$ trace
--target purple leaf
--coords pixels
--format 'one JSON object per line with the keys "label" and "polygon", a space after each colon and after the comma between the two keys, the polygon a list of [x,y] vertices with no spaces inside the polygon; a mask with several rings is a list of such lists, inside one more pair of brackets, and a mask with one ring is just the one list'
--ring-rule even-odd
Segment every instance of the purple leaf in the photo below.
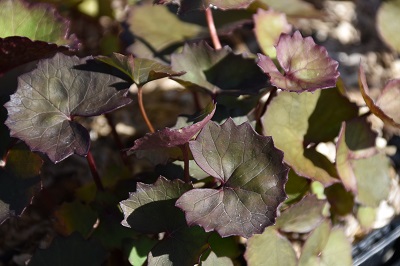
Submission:
{"label": "purple leaf", "polygon": [[53,58],[40,61],[36,70],[20,76],[18,88],[15,94],[11,95],[11,100],[4,105],[8,111],[8,117],[5,123],[10,129],[11,136],[19,138],[27,143],[31,150],[46,153],[53,162],[59,162],[74,153],[83,156],[87,154],[90,140],[87,130],[81,125],[73,120],[75,116],[93,116],[105,113],[130,103],[130,99],[126,97],[128,86],[123,80],[113,75],[107,74],[110,70],[88,58],[69,57],[62,54],[57,54]]}
{"label": "purple leaf", "polygon": [[279,39],[276,49],[277,53],[277,59],[285,74],[281,73],[270,58],[258,53],[259,60],[258,65],[264,72],[270,76],[272,85],[284,90],[299,92],[306,91],[314,91],[318,89],[322,89],[334,87],[339,74],[337,70],[338,66],[338,62],[330,58],[325,48],[316,44],[311,37],[303,38],[298,30],[291,36],[287,34],[282,34]]}
{"label": "purple leaf", "polygon": [[271,137],[258,135],[253,129],[248,122],[236,126],[231,118],[221,125],[209,122],[202,130],[195,141],[189,143],[195,161],[204,171],[216,178],[222,183],[219,189],[194,189],[184,194],[178,199],[176,206],[184,210],[186,214],[186,219],[189,225],[197,224],[201,226],[207,231],[215,230],[222,236],[239,235],[247,238],[256,233],[261,233],[265,227],[273,224],[277,214],[277,208],[286,197],[284,185],[287,181],[288,168],[282,163],[283,153],[275,148]]}

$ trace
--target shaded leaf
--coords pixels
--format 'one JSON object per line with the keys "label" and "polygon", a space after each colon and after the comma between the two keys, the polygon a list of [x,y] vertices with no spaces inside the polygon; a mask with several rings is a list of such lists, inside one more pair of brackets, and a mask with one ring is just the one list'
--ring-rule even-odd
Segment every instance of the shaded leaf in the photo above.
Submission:
{"label": "shaded leaf", "polygon": [[0,25],[3,25],[0,29],[0,37],[2,38],[12,36],[23,36],[35,40],[55,43],[59,45],[70,44],[75,40],[69,40],[65,38],[69,36],[69,21],[63,18],[57,13],[56,9],[49,5],[39,4],[41,5],[30,5],[30,6],[19,0],[2,0],[0,3]]}
{"label": "shaded leaf", "polygon": [[297,257],[292,245],[288,239],[278,233],[274,227],[269,227],[260,235],[256,235],[252,237],[248,240],[245,255],[244,255],[249,266],[267,265],[284,266],[293,266],[297,265]]}
{"label": "shaded leaf", "polygon": [[187,72],[179,77],[172,78],[185,86],[195,88],[199,87],[209,93],[221,93],[225,91],[234,92],[241,94],[250,94],[256,92],[268,86],[267,78],[258,68],[253,59],[245,58],[241,55],[234,54],[230,48],[226,46],[216,51],[203,41],[199,43],[185,44],[181,53],[175,53],[171,55],[171,63],[174,70],[183,70]]}
{"label": "shaded leaf", "polygon": [[380,118],[384,123],[395,127],[400,128],[400,114],[398,111],[400,108],[400,80],[392,80],[387,83],[384,89],[376,102],[369,96],[369,88],[367,84],[366,79],[365,73],[361,64],[360,63],[359,74],[359,84],[361,93],[364,99],[371,112]]}
{"label": "shaded leaf", "polygon": [[400,22],[400,18],[398,15],[400,11],[400,0],[392,0],[390,1],[386,1],[381,4],[377,12],[376,19],[376,25],[381,37],[390,47],[400,53],[400,37],[396,30],[397,24],[398,26]]}
{"label": "shaded leaf", "polygon": [[[180,6],[180,13],[184,13],[189,12],[195,10],[204,10],[210,6],[217,9],[227,10],[228,9],[242,9],[248,7],[250,3],[255,0],[178,0],[178,3]],[[154,0],[154,3],[161,4],[173,3],[177,3],[177,0]]]}
{"label": "shaded leaf", "polygon": [[311,37],[303,38],[298,30],[291,36],[287,34],[282,34],[279,39],[276,49],[277,53],[277,59],[284,72],[284,75],[278,70],[272,60],[267,56],[258,53],[259,60],[258,65],[264,72],[270,76],[272,85],[284,90],[299,92],[335,87],[337,78],[339,77],[338,66],[338,62],[329,57],[325,48],[316,44]]}
{"label": "shaded leaf", "polygon": [[175,207],[175,201],[185,192],[191,189],[191,185],[186,184],[179,180],[170,181],[161,176],[154,184],[147,185],[149,184],[138,183],[136,192],[130,193],[129,199],[122,201],[120,205],[123,211],[124,215],[123,225],[130,227],[140,232],[147,233],[152,233],[169,232],[175,229],[186,225],[186,224],[183,214],[179,209]]}
{"label": "shaded leaf", "polygon": [[216,230],[221,236],[240,235],[247,238],[256,233],[261,233],[264,228],[274,223],[276,216],[277,208],[286,197],[284,186],[287,180],[287,167],[283,165],[282,160],[283,156],[282,152],[276,149],[271,138],[258,135],[247,122],[240,125],[235,125],[232,119],[228,119],[224,124],[220,125],[210,122],[206,125],[195,140],[189,143],[195,161],[204,171],[220,180],[222,186],[218,189],[194,189],[184,194],[177,200],[176,205],[184,211],[188,225],[199,224],[207,231]]}
{"label": "shaded leaf", "polygon": [[318,226],[324,218],[322,212],[326,204],[326,201],[318,200],[315,195],[311,195],[304,198],[299,202],[293,205],[288,209],[286,209],[276,221],[276,227],[280,230],[285,232],[308,233]]}
{"label": "shaded leaf", "polygon": [[277,12],[270,10],[264,11],[266,10],[259,9],[253,17],[254,23],[255,24],[254,29],[257,41],[263,53],[271,58],[276,58],[276,51],[275,46],[277,43],[282,32],[283,33],[289,33],[293,27],[287,22],[286,17],[283,13]]}
{"label": "shaded leaf", "polygon": [[130,56],[126,56],[117,53],[113,53],[111,57],[100,56],[95,59],[110,65],[118,69],[131,78],[138,86],[142,86],[148,82],[165,77],[178,76],[182,75],[186,72],[176,72],[172,70],[171,66],[165,65],[153,60],[142,58],[134,58],[131,54]]}
{"label": "shaded leaf", "polygon": [[342,184],[336,183],[338,184],[334,184],[329,187],[325,188],[324,192],[327,198],[330,205],[330,210],[331,214],[335,214],[344,216],[350,213],[352,213],[354,205],[354,194],[351,192],[346,191],[346,190]]}
{"label": "shaded leaf", "polygon": [[7,156],[7,160],[5,169],[10,172],[11,172],[18,177],[24,179],[33,177],[39,175],[43,164],[43,161],[40,156],[36,154],[29,151],[25,145],[18,145],[20,144],[12,146],[14,147],[8,151]]}
{"label": "shaded leaf", "polygon": [[7,204],[0,200],[0,226],[10,215],[10,213],[9,204]]}
{"label": "shaded leaf", "polygon": [[100,266],[105,260],[107,256],[107,252],[100,244],[93,240],[85,240],[79,233],[75,233],[67,237],[59,237],[55,238],[48,249],[38,249],[34,254],[28,265],[29,266],[55,265],[60,266],[88,266],[86,265]]}
{"label": "shaded leaf", "polygon": [[[52,58],[40,61],[36,69],[19,77],[18,90],[5,105],[9,115],[5,123],[10,129],[11,135],[25,141],[32,150],[46,153],[53,162],[59,162],[74,153],[82,156],[86,156],[89,146],[89,134],[85,128],[72,120],[76,116],[93,116],[114,110],[131,102],[130,98],[126,98],[128,84],[121,79],[106,73],[110,71],[97,64],[91,62],[89,58],[80,59],[76,57],[69,57],[62,54],[58,54]],[[77,65],[81,65],[81,69],[77,69]]]}
{"label": "shaded leaf", "polygon": [[212,233],[208,239],[208,243],[213,253],[214,253],[219,257],[228,257],[233,259],[238,257],[240,256],[242,252],[241,248],[238,244],[238,238],[234,236],[228,237],[222,237],[218,234],[214,232],[215,233]]}
{"label": "shaded leaf", "polygon": [[286,191],[288,197],[286,201],[285,202],[286,206],[301,199],[310,188],[310,182],[308,179],[298,176],[291,168],[288,175],[288,181],[285,186],[285,193]]}

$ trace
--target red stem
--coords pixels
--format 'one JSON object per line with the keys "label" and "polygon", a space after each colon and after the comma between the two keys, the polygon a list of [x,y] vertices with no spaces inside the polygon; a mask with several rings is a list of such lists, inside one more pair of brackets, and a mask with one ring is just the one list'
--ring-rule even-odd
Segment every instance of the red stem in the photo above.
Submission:
{"label": "red stem", "polygon": [[145,122],[151,133],[153,133],[155,132],[154,128],[149,119],[146,113],[143,103],[143,90],[141,86],[138,86],[138,100],[139,106],[142,116],[145,121]]}
{"label": "red stem", "polygon": [[97,169],[94,159],[90,150],[89,151],[86,157],[91,171],[92,176],[97,188],[99,191],[103,191],[105,190],[101,180],[98,172]]}
{"label": "red stem", "polygon": [[214,21],[211,8],[209,7],[205,9],[206,14],[206,18],[210,34],[213,44],[215,49],[218,50],[222,48],[217,32],[214,22]]}
{"label": "red stem", "polygon": [[186,144],[180,146],[181,149],[183,154],[184,162],[184,179],[185,183],[190,183],[189,165],[189,148],[188,143],[184,143]]}

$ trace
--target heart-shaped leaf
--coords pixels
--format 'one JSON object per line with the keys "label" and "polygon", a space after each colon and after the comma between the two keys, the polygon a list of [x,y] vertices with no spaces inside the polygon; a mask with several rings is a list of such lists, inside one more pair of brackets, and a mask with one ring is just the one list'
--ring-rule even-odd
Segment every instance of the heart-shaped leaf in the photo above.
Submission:
{"label": "heart-shaped leaf", "polygon": [[254,29],[257,41],[263,53],[271,58],[276,58],[276,51],[275,46],[277,43],[282,32],[283,33],[289,33],[293,27],[287,22],[285,14],[271,10],[267,10],[259,9],[253,17],[254,23],[255,24]]}
{"label": "heart-shaped leaf", "polygon": [[369,88],[367,84],[365,73],[361,64],[360,63],[359,74],[359,84],[361,93],[365,101],[371,112],[380,118],[384,123],[395,127],[400,128],[400,112],[397,111],[400,109],[400,80],[392,80],[387,83],[384,89],[376,102],[369,96]]}
{"label": "heart-shaped leaf", "polygon": [[186,72],[176,72],[172,70],[171,66],[165,65],[153,60],[142,58],[134,58],[131,54],[130,56],[126,56],[117,53],[113,53],[112,57],[98,56],[97,59],[118,69],[132,79],[138,86],[142,86],[148,82],[165,77],[178,76],[182,75]]}
{"label": "heart-shaped leaf", "polygon": [[392,0],[390,1],[386,1],[381,3],[378,10],[376,17],[376,25],[382,39],[392,48],[398,52],[400,52],[400,37],[396,29],[400,22],[400,18],[398,15],[400,11],[400,0]]}
{"label": "heart-shaped leaf", "polygon": [[114,75],[105,74],[112,71],[103,65],[93,62],[88,58],[69,57],[62,54],[58,54],[52,58],[39,61],[37,69],[20,76],[17,91],[5,105],[8,111],[8,117],[5,123],[10,129],[11,136],[19,138],[27,143],[33,151],[45,152],[53,162],[59,162],[74,153],[83,156],[87,155],[90,139],[87,130],[72,119],[76,116],[93,116],[114,110],[131,102],[126,96],[129,84]]}
{"label": "heart-shaped leaf", "polygon": [[241,55],[234,54],[230,48],[226,46],[216,51],[203,41],[199,43],[186,44],[181,53],[176,53],[172,54],[171,59],[172,66],[174,70],[183,70],[187,73],[179,77],[172,78],[185,86],[194,88],[199,87],[210,93],[221,93],[224,91],[236,92],[240,94],[248,94],[256,92],[267,86],[267,79],[258,68],[253,59],[245,58]]}
{"label": "heart-shaped leaf", "polygon": [[33,40],[37,40],[55,43],[59,45],[72,44],[77,41],[75,39],[67,40],[69,28],[69,21],[61,17],[52,6],[43,4],[37,5],[31,5],[29,6],[25,3],[19,0],[2,0],[0,3],[0,25],[2,25],[0,29],[0,37],[2,38],[12,36],[22,36],[27,37]]}
{"label": "heart-shaped leaf", "polygon": [[269,227],[260,235],[256,235],[252,237],[248,240],[245,255],[246,260],[249,266],[267,265],[286,266],[293,266],[297,265],[297,257],[292,245],[288,239],[283,236],[273,227]]}
{"label": "heart-shaped leaf", "polygon": [[204,227],[206,231],[216,230],[222,236],[239,235],[247,238],[256,233],[261,233],[265,227],[273,224],[277,214],[277,208],[286,197],[284,190],[284,185],[287,181],[288,168],[282,163],[283,153],[275,148],[271,138],[259,135],[255,132],[248,122],[236,126],[232,119],[228,119],[224,124],[220,125],[210,121],[201,131],[196,140],[189,143],[195,161],[203,170],[220,181],[222,185],[217,189],[194,189],[184,194],[177,200],[176,205],[185,211],[186,219],[189,225],[197,224]]}
{"label": "heart-shaped leaf", "polygon": [[267,56],[258,53],[259,60],[258,65],[264,72],[270,76],[272,85],[283,90],[294,91],[294,92],[313,91],[326,88],[335,87],[339,73],[337,70],[338,66],[338,62],[329,57],[325,48],[316,44],[311,37],[303,38],[300,32],[296,31],[293,35],[283,34],[280,37],[276,47],[277,59],[285,74],[281,74],[271,59]]}
{"label": "heart-shaped leaf", "polygon": [[[195,10],[204,10],[210,7],[217,9],[227,10],[228,9],[240,9],[247,8],[253,0],[179,0],[178,3],[180,6],[180,13],[184,13]],[[159,4],[177,3],[177,0],[154,0],[154,3]]]}

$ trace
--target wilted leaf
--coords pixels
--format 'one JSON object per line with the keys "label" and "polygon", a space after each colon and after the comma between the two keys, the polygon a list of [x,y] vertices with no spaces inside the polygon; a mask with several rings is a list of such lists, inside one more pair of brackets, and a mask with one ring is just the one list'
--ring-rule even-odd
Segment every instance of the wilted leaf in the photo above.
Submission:
{"label": "wilted leaf", "polygon": [[291,36],[287,34],[282,34],[279,39],[277,46],[276,45],[277,59],[285,74],[281,73],[270,58],[258,53],[259,60],[258,65],[264,72],[270,76],[272,85],[283,90],[294,91],[294,92],[313,91],[326,88],[335,87],[337,78],[339,77],[338,66],[338,62],[329,57],[326,49],[322,46],[316,45],[311,37],[303,38],[298,30]]}
{"label": "wilted leaf", "polygon": [[261,233],[265,227],[274,224],[278,207],[286,197],[284,186],[287,180],[288,169],[282,162],[283,156],[282,152],[276,149],[271,138],[259,135],[252,128],[248,122],[240,125],[235,125],[231,118],[220,126],[210,121],[202,130],[195,141],[189,143],[195,162],[206,172],[220,180],[222,186],[218,189],[194,189],[182,195],[175,204],[185,211],[186,219],[189,225],[198,224],[207,231],[216,230],[221,236],[240,235],[247,238],[256,233]]}
{"label": "wilted leaf", "polygon": [[[242,9],[248,7],[250,3],[255,0],[178,0],[180,7],[180,13],[183,13],[195,10],[205,10],[206,8],[213,7],[224,10],[231,9]],[[155,0],[154,3],[161,4],[174,3],[178,2],[175,0]]]}
{"label": "wilted leaf", "polygon": [[287,22],[286,17],[283,13],[277,12],[270,10],[266,11],[261,9],[259,9],[253,17],[254,23],[255,24],[254,31],[259,45],[263,53],[271,58],[276,58],[276,51],[275,46],[277,43],[282,32],[283,33],[290,33],[292,26]]}
{"label": "wilted leaf", "polygon": [[400,18],[398,14],[400,13],[400,0],[392,0],[390,1],[385,1],[380,4],[376,17],[376,25],[379,33],[383,40],[392,48],[398,52],[400,52],[400,37],[396,29],[400,22]]}
{"label": "wilted leaf", "polygon": [[29,6],[25,3],[19,0],[2,0],[0,3],[0,25],[2,25],[0,29],[0,37],[2,38],[12,36],[23,36],[35,40],[55,43],[59,45],[72,44],[71,40],[67,40],[66,38],[69,34],[69,21],[63,18],[57,13],[56,9],[49,5],[31,5]]}
{"label": "wilted leaf", "polygon": [[106,250],[97,242],[93,240],[85,240],[79,233],[75,233],[67,237],[58,237],[54,239],[49,248],[45,249],[38,249],[34,254],[28,265],[29,266],[58,265],[56,266],[70,266],[72,265],[77,266],[100,265],[104,262],[107,256]]}
{"label": "wilted leaf", "polygon": [[252,237],[248,240],[245,255],[244,255],[249,266],[267,265],[282,266],[293,266],[297,265],[297,259],[296,254],[290,241],[276,231],[275,227],[269,227],[260,235],[256,235]]}
{"label": "wilted leaf", "polygon": [[322,212],[326,204],[326,201],[318,200],[315,195],[311,195],[306,197],[299,202],[293,205],[289,208],[282,212],[281,216],[277,218],[276,225],[279,230],[285,232],[308,233],[319,225],[324,218]]}
{"label": "wilted leaf", "polygon": [[175,207],[175,201],[185,192],[191,189],[191,185],[186,184],[179,180],[170,181],[161,176],[154,184],[147,185],[149,184],[138,183],[136,192],[130,193],[129,199],[122,201],[120,205],[123,211],[125,217],[122,224],[144,233],[153,233],[168,232],[186,225],[183,213],[179,209]]}
{"label": "wilted leaf", "polygon": [[165,65],[153,60],[142,58],[135,58],[131,55],[132,56],[126,56],[117,53],[113,53],[112,57],[98,56],[97,59],[118,69],[132,79],[138,86],[142,86],[148,82],[165,77],[178,76],[182,75],[186,72],[176,72],[172,70],[171,66]]}
{"label": "wilted leaf", "polygon": [[245,58],[241,55],[234,54],[230,48],[226,46],[216,51],[203,41],[199,43],[185,44],[181,53],[175,53],[171,55],[172,68],[177,71],[183,70],[187,73],[179,77],[172,78],[187,87],[201,87],[209,93],[220,93],[224,91],[236,92],[240,94],[248,94],[256,92],[263,88],[267,87],[267,78],[258,68],[253,59]]}
{"label": "wilted leaf", "polygon": [[89,146],[89,134],[85,128],[72,120],[76,116],[93,116],[108,112],[130,103],[130,99],[125,97],[129,85],[119,78],[109,74],[104,74],[111,71],[104,66],[90,61],[90,58],[69,57],[62,54],[58,54],[52,58],[39,61],[37,69],[20,76],[18,89],[16,93],[11,96],[11,100],[5,104],[9,115],[5,123],[10,128],[11,136],[19,138],[27,143],[31,150],[45,152],[53,162],[59,162],[74,153],[82,156],[86,156]]}
{"label": "wilted leaf", "polygon": [[366,77],[362,66],[360,63],[359,74],[359,82],[360,90],[365,102],[373,114],[377,115],[384,123],[395,127],[400,128],[400,112],[397,111],[400,110],[400,80],[392,80],[387,83],[384,89],[376,102],[369,96],[369,88],[366,81]]}

